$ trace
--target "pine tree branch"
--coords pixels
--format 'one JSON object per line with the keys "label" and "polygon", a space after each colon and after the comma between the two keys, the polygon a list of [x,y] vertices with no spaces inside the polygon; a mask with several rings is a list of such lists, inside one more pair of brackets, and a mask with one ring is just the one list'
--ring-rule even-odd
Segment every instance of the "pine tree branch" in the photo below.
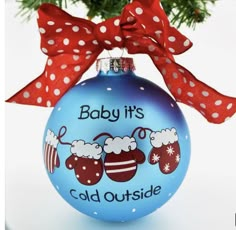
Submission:
{"label": "pine tree branch", "polygon": [[[20,9],[18,15],[26,17],[28,21],[32,17],[32,13],[37,10],[42,3],[51,3],[56,5],[62,8],[66,8],[70,4],[75,4],[81,2],[85,4],[88,10],[87,15],[90,19],[96,16],[100,16],[102,20],[103,19],[107,19],[115,16],[120,15],[123,7],[131,1],[128,0],[15,0],[20,4]],[[217,0],[161,0],[163,7],[171,22],[173,24],[178,27],[184,24],[190,27],[195,28],[198,23],[202,23],[211,15],[208,9],[209,4],[214,4]]]}

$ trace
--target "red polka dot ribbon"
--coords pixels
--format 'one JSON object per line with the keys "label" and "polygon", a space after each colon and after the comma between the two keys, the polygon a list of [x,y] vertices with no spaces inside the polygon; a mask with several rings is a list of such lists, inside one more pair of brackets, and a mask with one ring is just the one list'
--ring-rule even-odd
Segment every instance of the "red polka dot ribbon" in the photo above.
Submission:
{"label": "red polka dot ribbon", "polygon": [[136,0],[125,6],[120,16],[112,18],[97,24],[85,19],[74,17],[57,7],[51,4],[42,4],[38,11],[38,24],[41,37],[41,49],[48,57],[44,72],[37,78],[30,83],[9,99],[6,101],[26,104],[50,107],[54,106],[64,93],[76,84],[80,79],[82,75],[94,62],[100,53],[105,49],[110,50],[115,47],[126,48],[130,54],[143,53],[148,54],[162,75],[168,88],[177,101],[187,104],[196,109],[206,117],[209,122],[216,123],[221,123],[236,113],[236,98],[226,96],[221,94],[212,88],[197,79],[186,69],[182,66],[176,63],[173,56],[184,52],[192,46],[191,41],[184,36],[176,29],[170,26],[168,19],[160,4],[160,0]]}

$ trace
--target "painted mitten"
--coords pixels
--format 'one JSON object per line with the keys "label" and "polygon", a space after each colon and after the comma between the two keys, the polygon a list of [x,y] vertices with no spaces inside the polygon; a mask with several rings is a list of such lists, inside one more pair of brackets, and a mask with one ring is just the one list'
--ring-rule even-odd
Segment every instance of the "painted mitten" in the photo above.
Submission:
{"label": "painted mitten", "polygon": [[66,167],[71,170],[74,169],[74,172],[77,179],[81,184],[88,185],[93,185],[99,182],[102,177],[103,173],[103,164],[101,159],[102,147],[96,143],[90,144],[91,143],[86,143],[82,140],[77,140],[72,142],[71,151],[72,155],[66,159]]}
{"label": "painted mitten", "polygon": [[152,132],[150,135],[151,143],[153,147],[150,152],[149,156],[149,160],[150,164],[155,164],[159,163],[159,167],[161,172],[165,174],[169,174],[173,172],[178,167],[180,160],[180,146],[179,146],[177,133],[175,128],[162,130],[159,132]]}
{"label": "painted mitten", "polygon": [[105,150],[106,154],[104,162],[105,171],[108,177],[112,180],[119,182],[125,182],[131,180],[135,175],[137,170],[138,164],[142,164],[145,160],[145,156],[143,152],[137,148],[137,144],[134,137],[130,137],[126,136],[122,138],[121,137],[109,138],[106,139],[104,147],[104,152]]}

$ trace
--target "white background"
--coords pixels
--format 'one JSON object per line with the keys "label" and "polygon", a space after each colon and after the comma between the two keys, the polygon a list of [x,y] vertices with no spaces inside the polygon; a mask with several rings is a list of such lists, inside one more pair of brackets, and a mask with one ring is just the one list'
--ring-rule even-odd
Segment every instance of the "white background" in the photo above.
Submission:
{"label": "white background", "polygon": [[[152,230],[196,230],[200,229],[219,230],[235,230],[236,196],[236,116],[222,125],[210,124],[196,111],[184,105],[179,104],[188,122],[192,141],[192,155],[188,173],[181,187],[172,199],[156,212],[140,220],[128,223],[118,224],[105,223],[86,217],[68,205],[56,192],[50,182],[44,169],[41,149],[42,137],[47,120],[52,109],[12,104],[5,104],[5,182],[6,222],[8,229],[13,230],[103,230],[130,229],[141,230],[145,229]],[[220,0],[212,10],[212,15],[204,24],[198,25],[195,30],[183,27],[179,30],[188,37],[194,44],[190,50],[176,58],[178,62],[190,70],[196,77],[215,88],[219,91],[230,96],[236,96],[236,13],[236,0]],[[19,5],[13,0],[5,2],[5,100],[36,77],[42,72],[47,58],[39,49],[40,40],[35,17],[29,22],[23,22],[21,17],[15,17]],[[145,76],[167,90],[160,75],[146,55],[134,55],[134,60],[137,68],[136,75]],[[67,9],[68,12],[81,17],[85,16],[86,10],[82,7]],[[84,74],[84,78],[95,76],[95,66],[94,65]],[[108,56],[106,51],[100,56]]]}

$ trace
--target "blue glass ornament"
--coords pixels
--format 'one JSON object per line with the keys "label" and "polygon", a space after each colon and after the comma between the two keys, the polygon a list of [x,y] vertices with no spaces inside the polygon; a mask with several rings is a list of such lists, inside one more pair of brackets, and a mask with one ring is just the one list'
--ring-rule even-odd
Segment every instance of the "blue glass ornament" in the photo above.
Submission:
{"label": "blue glass ornament", "polygon": [[46,169],[51,182],[60,195],[72,206],[82,213],[101,220],[121,222],[133,220],[147,215],[158,209],[172,197],[182,183],[188,168],[190,157],[190,134],[184,117],[176,102],[163,89],[151,82],[134,74],[133,58],[109,58],[97,60],[97,66],[99,71],[97,76],[84,81],[75,86],[66,93],[55,106],[46,125],[43,141],[43,155]]}

